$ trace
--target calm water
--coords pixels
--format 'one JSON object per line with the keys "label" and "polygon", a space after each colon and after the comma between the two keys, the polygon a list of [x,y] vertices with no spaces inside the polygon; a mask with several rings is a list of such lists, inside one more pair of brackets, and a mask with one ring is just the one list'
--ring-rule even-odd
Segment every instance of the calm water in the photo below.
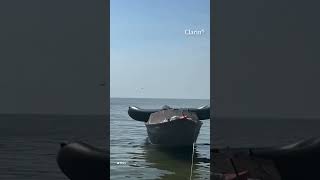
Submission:
{"label": "calm water", "polygon": [[[151,145],[146,142],[147,134],[146,129],[143,122],[139,122],[131,119],[127,114],[128,106],[132,105],[144,108],[159,108],[166,104],[173,107],[199,107],[203,105],[209,105],[209,100],[193,100],[139,99],[124,99],[112,98],[110,104],[110,123],[110,147],[111,152],[110,156],[111,160],[111,179],[117,180],[128,179],[132,180],[139,179],[146,179],[151,180],[155,179],[172,180],[178,180],[189,179],[191,163],[192,149],[184,150],[166,150],[160,149]],[[193,174],[193,179],[202,180],[210,178],[210,165],[209,161],[210,157],[210,124],[208,120],[204,122],[199,135],[196,146],[196,151],[194,159]]]}
{"label": "calm water", "polygon": [[99,147],[106,147],[106,133],[104,125],[106,124],[106,118],[99,116],[52,116],[48,115],[44,116],[24,115],[9,116],[1,115],[0,118],[0,180],[68,180],[60,171],[56,162],[56,155],[59,149],[59,142],[77,141],[80,140]]}

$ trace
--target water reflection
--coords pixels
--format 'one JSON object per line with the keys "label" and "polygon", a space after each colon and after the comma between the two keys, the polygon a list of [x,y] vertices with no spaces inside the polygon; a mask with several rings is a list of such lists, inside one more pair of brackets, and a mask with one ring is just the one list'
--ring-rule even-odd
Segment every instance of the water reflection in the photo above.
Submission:
{"label": "water reflection", "polygon": [[[201,156],[198,151],[196,145],[193,153],[192,147],[179,148],[165,148],[150,144],[146,142],[146,144],[142,148],[142,152],[139,157],[133,157],[131,161],[135,161],[141,158],[145,159],[145,167],[161,170],[162,173],[158,174],[158,179],[167,180],[173,180],[188,179],[190,178],[192,162],[192,153],[193,155],[192,179],[209,179],[209,173],[210,175],[209,168],[210,160],[207,158]],[[132,164],[129,166],[135,167],[138,165]]]}
{"label": "water reflection", "polygon": [[[128,116],[127,111],[128,105],[134,105],[145,108],[158,108],[166,104],[168,104],[173,107],[199,107],[210,102],[206,100],[190,100],[146,99],[120,99],[111,98],[110,121],[110,166],[110,179],[115,180],[157,180],[155,179],[178,180],[189,179],[191,162],[191,148],[188,150],[168,151],[157,148],[147,143],[146,144],[147,132],[144,124],[133,120]],[[210,121],[204,121],[196,144],[196,149],[193,172],[193,180],[204,180],[209,179],[210,173],[210,164],[206,158],[210,158],[210,145],[208,144],[210,141]]]}

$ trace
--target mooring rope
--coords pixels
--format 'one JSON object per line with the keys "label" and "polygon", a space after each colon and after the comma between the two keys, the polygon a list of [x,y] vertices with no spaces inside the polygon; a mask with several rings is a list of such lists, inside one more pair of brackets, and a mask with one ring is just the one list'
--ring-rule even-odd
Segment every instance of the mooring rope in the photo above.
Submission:
{"label": "mooring rope", "polygon": [[190,176],[189,180],[192,180],[193,171],[194,157],[195,152],[195,148],[196,138],[195,140],[196,135],[196,131],[195,130],[193,136],[194,134],[194,140],[192,146],[192,154],[191,165],[190,172]]}
{"label": "mooring rope", "polygon": [[189,180],[192,180],[193,172],[194,159],[195,149],[196,138],[196,134],[197,130],[195,130],[193,136],[192,152],[192,157],[191,161],[190,174]]}
{"label": "mooring rope", "polygon": [[195,150],[194,152],[195,147],[194,149],[195,142],[193,142],[193,147],[192,145],[193,150],[192,148],[192,154],[191,165],[190,172],[190,176],[189,180],[192,180],[193,170],[193,166],[194,154]]}

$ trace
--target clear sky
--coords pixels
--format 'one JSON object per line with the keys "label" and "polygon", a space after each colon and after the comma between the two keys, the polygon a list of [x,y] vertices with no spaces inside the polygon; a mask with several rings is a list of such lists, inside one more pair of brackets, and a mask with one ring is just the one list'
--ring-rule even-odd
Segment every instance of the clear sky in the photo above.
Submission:
{"label": "clear sky", "polygon": [[[110,70],[110,91],[111,97],[132,97],[155,98],[175,98],[198,99],[209,99],[210,95],[210,15],[209,0],[151,0],[111,0],[110,47],[111,45]],[[198,30],[204,30],[204,34],[200,35],[185,35],[185,29]]]}

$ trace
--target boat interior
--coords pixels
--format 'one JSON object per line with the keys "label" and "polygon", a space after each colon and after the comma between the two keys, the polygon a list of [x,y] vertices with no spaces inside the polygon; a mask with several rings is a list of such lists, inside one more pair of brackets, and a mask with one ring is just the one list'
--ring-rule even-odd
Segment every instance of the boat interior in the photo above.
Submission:
{"label": "boat interior", "polygon": [[175,109],[165,109],[151,114],[147,123],[148,124],[156,124],[171,121],[169,120],[173,118],[172,117],[176,116],[180,117],[184,116],[190,120],[196,121],[200,120],[199,119],[196,113],[188,111],[189,110]]}

